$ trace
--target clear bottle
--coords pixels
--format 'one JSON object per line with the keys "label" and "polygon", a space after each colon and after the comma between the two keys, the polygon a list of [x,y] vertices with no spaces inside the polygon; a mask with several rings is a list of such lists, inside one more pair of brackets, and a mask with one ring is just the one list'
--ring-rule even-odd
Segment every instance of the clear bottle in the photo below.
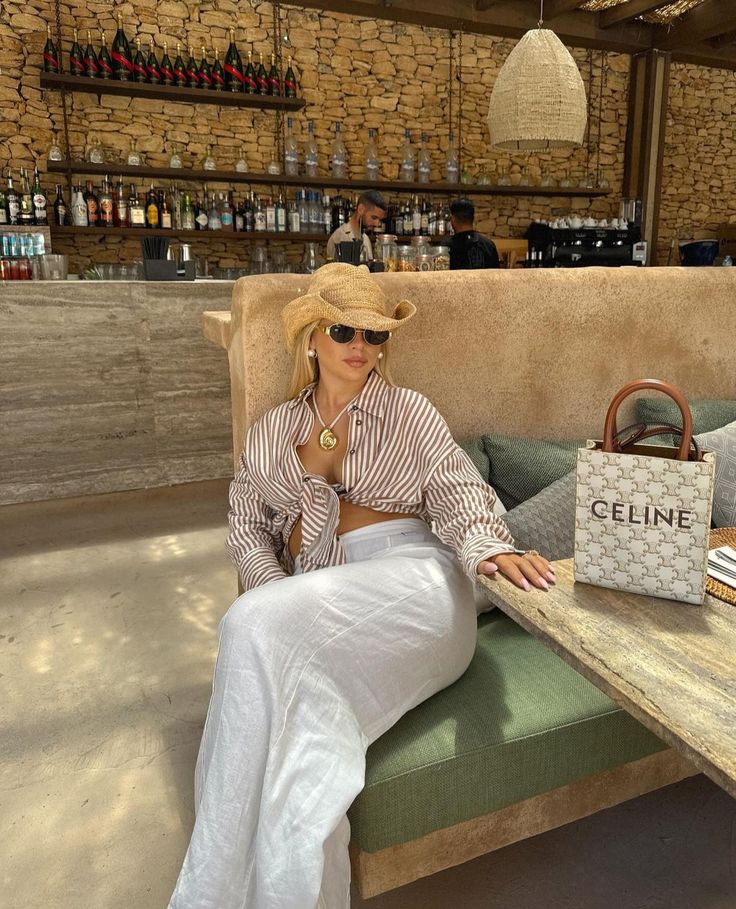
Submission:
{"label": "clear bottle", "polygon": [[220,192],[219,197],[219,206],[222,229],[227,230],[233,230],[234,224],[234,216],[231,204],[228,196]]}
{"label": "clear bottle", "polygon": [[413,148],[411,142],[411,130],[407,128],[405,131],[405,141],[402,149],[400,167],[399,179],[403,181],[413,182],[415,177],[414,154]]}
{"label": "clear bottle", "polygon": [[421,233],[421,206],[419,196],[415,194],[411,217],[412,229],[412,234],[418,237]]}
{"label": "clear bottle", "polygon": [[296,201],[299,213],[300,225],[300,232],[310,232],[311,226],[309,209],[306,191],[297,191],[296,196]]}
{"label": "clear bottle", "polygon": [[455,147],[454,131],[450,130],[449,135],[448,148],[445,160],[445,181],[449,183],[458,183],[459,177],[458,153]]}
{"label": "clear bottle", "polygon": [[81,185],[76,185],[73,190],[71,207],[72,221],[72,226],[84,227],[88,226],[87,208],[86,203]]}
{"label": "clear bottle", "polygon": [[377,147],[375,141],[375,131],[371,128],[368,132],[368,143],[365,150],[364,163],[365,161],[365,177],[367,180],[376,181],[380,178],[380,162]]}
{"label": "clear bottle", "polygon": [[128,204],[128,214],[130,227],[141,228],[146,227],[145,207],[139,199],[135,185],[131,184],[130,189],[130,194]]}
{"label": "clear bottle", "polygon": [[178,149],[178,145],[172,145],[172,153],[169,162],[169,167],[173,169],[178,169],[183,167],[183,161]]}
{"label": "clear bottle", "polygon": [[190,194],[185,192],[181,213],[182,230],[195,230],[195,215]]}
{"label": "clear bottle", "polygon": [[313,120],[308,121],[308,136],[305,145],[305,174],[310,177],[316,177],[318,174],[318,149],[314,134],[314,129]]}
{"label": "clear bottle", "polygon": [[172,229],[173,225],[173,218],[170,200],[162,190],[160,196],[160,226],[164,229]]}
{"label": "clear bottle", "polygon": [[275,208],[275,230],[278,232],[285,232],[287,229],[287,212],[286,205],[284,201],[283,195],[280,191]]}
{"label": "clear bottle", "polygon": [[328,235],[332,232],[332,216],[330,196],[326,194],[323,196],[322,207],[322,231]]}
{"label": "clear bottle", "polygon": [[266,231],[266,212],[262,201],[260,197],[256,196],[254,204],[254,231]]}
{"label": "clear bottle", "polygon": [[207,144],[206,148],[206,152],[202,159],[202,165],[203,169],[208,170],[216,170],[216,163],[211,153],[211,146]]}
{"label": "clear bottle", "polygon": [[293,122],[291,117],[287,117],[287,121],[286,134],[284,142],[284,163],[285,175],[298,176],[298,146],[293,134]]}
{"label": "clear bottle", "polygon": [[287,219],[289,232],[294,233],[298,233],[301,228],[300,215],[297,200],[290,200],[288,204]]}
{"label": "clear bottle", "polygon": [[246,156],[245,149],[242,149],[240,157],[238,159],[235,163],[235,171],[240,173],[244,173],[248,171],[248,165]]}
{"label": "clear bottle", "polygon": [[141,166],[143,163],[142,155],[136,150],[134,142],[133,144],[132,142],[130,150],[127,156],[127,166]]}
{"label": "clear bottle", "polygon": [[265,212],[266,230],[270,232],[275,232],[276,228],[276,208],[272,197],[266,197],[265,206]]}
{"label": "clear bottle", "polygon": [[215,194],[213,192],[212,197],[212,201],[208,211],[208,230],[221,230],[223,227],[220,210],[219,210]]}
{"label": "clear bottle", "polygon": [[418,181],[422,183],[428,183],[430,180],[431,164],[431,157],[429,151],[426,146],[427,140],[427,134],[422,132],[420,148],[417,159],[417,169]]}
{"label": "clear bottle", "polygon": [[331,173],[334,178],[342,179],[347,177],[347,152],[341,137],[341,127],[338,122],[335,126],[335,136],[332,145],[330,160],[331,169]]}

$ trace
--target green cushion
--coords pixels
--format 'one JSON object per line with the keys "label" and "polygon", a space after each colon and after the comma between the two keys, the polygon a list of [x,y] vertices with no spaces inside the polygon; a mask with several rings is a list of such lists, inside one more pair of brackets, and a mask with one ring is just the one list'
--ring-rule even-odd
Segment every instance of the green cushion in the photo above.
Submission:
{"label": "green cushion", "polygon": [[[700,434],[718,429],[736,420],[736,400],[696,400],[689,400],[693,421],[693,434]],[[635,421],[655,425],[664,423],[682,426],[682,417],[676,403],[667,397],[658,396],[637,398],[635,405]],[[670,436],[662,436],[662,444],[676,444],[677,440]]]}
{"label": "green cushion", "polygon": [[349,812],[353,838],[363,851],[373,852],[409,841],[662,750],[664,744],[548,649],[499,611],[480,616],[477,651],[471,665],[460,680],[410,712],[368,749],[366,785]]}
{"label": "green cushion", "polygon": [[551,442],[533,439],[495,434],[483,436],[483,444],[490,461],[490,471],[489,480],[506,508],[510,509],[533,496],[575,468],[578,448],[586,445],[585,441]]}

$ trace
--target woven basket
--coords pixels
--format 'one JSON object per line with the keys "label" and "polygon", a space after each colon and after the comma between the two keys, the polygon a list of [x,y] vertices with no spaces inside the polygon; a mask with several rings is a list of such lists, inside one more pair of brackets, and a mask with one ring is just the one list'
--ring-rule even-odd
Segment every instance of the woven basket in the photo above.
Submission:
{"label": "woven basket", "polygon": [[[706,583],[706,592],[732,605],[736,605],[736,590],[728,585],[722,583],[708,576]],[[727,545],[736,548],[736,528],[722,528],[711,531],[709,546],[711,549]]]}
{"label": "woven basket", "polygon": [[533,150],[582,146],[587,122],[587,111],[585,87],[574,59],[553,31],[546,29],[533,29],[526,33],[509,55],[497,78],[491,96],[487,121],[492,145],[505,150]]}

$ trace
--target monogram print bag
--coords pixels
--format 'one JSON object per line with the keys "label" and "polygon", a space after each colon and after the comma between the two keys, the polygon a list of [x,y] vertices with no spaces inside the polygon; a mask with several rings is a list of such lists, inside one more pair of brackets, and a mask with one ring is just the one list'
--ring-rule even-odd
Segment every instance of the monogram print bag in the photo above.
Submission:
{"label": "monogram print bag", "polygon": [[[589,441],[587,447],[578,449],[574,570],[576,580],[615,589],[702,605],[704,597],[715,468],[715,454],[698,450],[692,438],[692,416],[685,396],[672,385],[652,378],[629,383],[616,394],[606,414],[603,441]],[[682,427],[650,427],[640,423],[617,432],[617,412],[622,402],[631,394],[650,388],[673,397],[682,412]],[[678,448],[641,443],[664,432],[680,438]]]}

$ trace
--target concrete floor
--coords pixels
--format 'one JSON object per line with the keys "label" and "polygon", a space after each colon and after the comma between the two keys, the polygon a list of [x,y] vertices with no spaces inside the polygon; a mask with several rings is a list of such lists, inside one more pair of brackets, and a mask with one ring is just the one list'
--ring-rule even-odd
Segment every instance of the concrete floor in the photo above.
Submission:
{"label": "concrete floor", "polygon": [[[0,818],[0,906],[9,909],[161,909],[166,906],[192,824],[192,773],[210,688],[218,620],[236,594],[236,579],[224,552],[226,483],[215,483],[0,508],[0,535],[5,551],[0,583]],[[459,901],[471,909],[736,909],[736,802],[701,776],[366,902],[353,898],[353,909],[447,909]]]}

